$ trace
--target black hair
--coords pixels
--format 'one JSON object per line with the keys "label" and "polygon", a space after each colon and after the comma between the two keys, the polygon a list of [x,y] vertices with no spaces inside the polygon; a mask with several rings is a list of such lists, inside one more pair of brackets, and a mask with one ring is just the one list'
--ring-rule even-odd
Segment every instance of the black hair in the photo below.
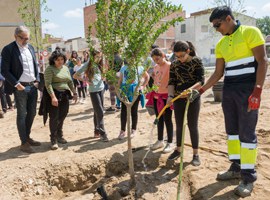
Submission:
{"label": "black hair", "polygon": [[189,48],[190,52],[189,55],[192,56],[196,56],[195,48],[193,44],[191,42],[187,41],[177,41],[174,46],[174,47],[173,51],[176,52],[186,52]]}
{"label": "black hair", "polygon": [[154,48],[156,49],[153,49],[151,53],[151,57],[156,56],[161,56],[161,57],[165,54],[158,48]]}
{"label": "black hair", "polygon": [[[73,58],[77,58],[78,56],[78,55],[77,51],[72,51],[71,54],[71,58],[70,56],[71,60]],[[73,54],[76,53],[76,57],[73,57]]]}
{"label": "black hair", "polygon": [[152,50],[156,48],[159,48],[159,46],[155,44],[151,45],[151,48]]}
{"label": "black hair", "polygon": [[66,63],[67,58],[66,58],[65,54],[61,53],[63,52],[57,51],[53,51],[55,52],[52,52],[51,56],[49,58],[49,65],[55,65],[55,60],[56,60],[60,57],[62,57],[64,59],[64,63]]}
{"label": "black hair", "polygon": [[209,18],[210,23],[211,22],[216,19],[222,19],[224,20],[229,14],[233,20],[235,19],[232,12],[231,8],[227,6],[221,6],[216,8],[212,11],[212,12]]}

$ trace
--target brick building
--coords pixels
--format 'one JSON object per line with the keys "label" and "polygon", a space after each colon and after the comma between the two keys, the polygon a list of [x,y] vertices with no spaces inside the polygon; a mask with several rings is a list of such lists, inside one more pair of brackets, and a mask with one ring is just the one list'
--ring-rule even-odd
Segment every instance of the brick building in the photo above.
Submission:
{"label": "brick building", "polygon": [[[171,45],[172,42],[175,41],[175,27],[171,26],[170,28],[157,39],[156,44],[161,48],[165,49],[169,49]],[[84,22],[85,38],[87,38],[88,34],[88,26],[96,21],[97,17],[96,11],[95,10],[96,6],[97,5],[94,4],[84,7]],[[181,16],[182,16],[184,20],[185,16],[185,11],[181,12],[177,12],[173,13],[166,17],[161,20],[161,24],[163,22],[165,22],[173,18]],[[92,30],[91,36],[95,39],[96,33],[96,31],[93,27]]]}

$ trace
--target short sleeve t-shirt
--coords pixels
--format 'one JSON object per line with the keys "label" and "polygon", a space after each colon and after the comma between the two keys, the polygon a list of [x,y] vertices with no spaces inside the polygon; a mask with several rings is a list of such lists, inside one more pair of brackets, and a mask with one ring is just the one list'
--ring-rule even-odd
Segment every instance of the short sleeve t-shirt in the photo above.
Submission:
{"label": "short sleeve t-shirt", "polygon": [[[128,68],[129,67],[125,65],[121,67],[120,72],[122,75],[123,73],[123,77],[122,84],[126,84],[127,83],[127,79],[128,80],[131,78],[132,74],[131,70]],[[138,84],[138,77],[144,72],[144,68],[141,66],[139,66],[138,69],[138,75],[137,72],[136,68],[132,69],[136,75],[132,78],[134,78],[134,80],[130,80],[130,83],[134,84]]]}

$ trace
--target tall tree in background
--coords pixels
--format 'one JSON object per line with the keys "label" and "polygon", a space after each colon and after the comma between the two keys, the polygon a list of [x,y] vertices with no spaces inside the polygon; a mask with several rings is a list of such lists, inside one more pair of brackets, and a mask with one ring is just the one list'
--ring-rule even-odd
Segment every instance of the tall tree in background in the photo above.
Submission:
{"label": "tall tree in background", "polygon": [[225,6],[225,5],[231,8],[232,10],[233,11],[237,13],[242,13],[242,14],[246,13],[245,6],[245,0],[213,0],[214,7],[215,6]]}
{"label": "tall tree in background", "polygon": [[[116,91],[117,95],[126,106],[127,108],[127,120],[128,142],[129,171],[131,178],[131,183],[135,184],[135,176],[130,133],[131,135],[130,124],[131,108],[138,96],[139,95],[137,91],[139,84],[137,86],[134,93],[132,102],[129,101],[124,88],[118,87],[117,83],[116,72],[113,65],[114,61],[114,53],[121,49],[122,57],[128,62],[128,70],[132,72],[127,83],[127,89],[136,77],[136,71],[138,74],[138,67],[143,59],[147,57],[151,45],[155,43],[160,34],[164,32],[171,26],[177,22],[184,20],[180,16],[165,22],[161,22],[162,19],[170,14],[178,11],[182,11],[182,5],[175,6],[164,0],[98,0],[96,4],[97,19],[95,26],[102,51],[110,65],[109,69],[106,73],[106,78],[116,86]],[[147,70],[147,66],[145,66],[145,70]]]}
{"label": "tall tree in background", "polygon": [[30,29],[31,37],[31,43],[36,49],[38,53],[39,56],[40,54],[40,49],[42,49],[42,38],[41,21],[42,23],[41,15],[41,11],[49,11],[50,9],[46,6],[47,1],[45,0],[19,0],[20,4],[18,11],[25,25],[26,26]]}
{"label": "tall tree in background", "polygon": [[257,26],[265,36],[270,35],[270,18],[269,16],[265,16],[265,17],[257,19],[256,24]]}

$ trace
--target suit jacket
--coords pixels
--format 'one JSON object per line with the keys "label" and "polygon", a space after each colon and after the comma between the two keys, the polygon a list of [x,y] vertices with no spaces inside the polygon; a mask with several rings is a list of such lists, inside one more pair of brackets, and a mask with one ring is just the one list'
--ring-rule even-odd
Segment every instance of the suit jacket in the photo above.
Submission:
{"label": "suit jacket", "polygon": [[[14,41],[3,48],[1,55],[2,57],[1,68],[1,72],[2,74],[5,78],[5,92],[9,94],[11,94],[16,90],[15,85],[19,83],[19,79],[23,73],[23,69],[22,58],[19,48],[16,42]],[[36,80],[39,82],[39,71],[34,49],[32,45],[28,44],[28,47],[32,55],[33,59],[34,68]]]}

